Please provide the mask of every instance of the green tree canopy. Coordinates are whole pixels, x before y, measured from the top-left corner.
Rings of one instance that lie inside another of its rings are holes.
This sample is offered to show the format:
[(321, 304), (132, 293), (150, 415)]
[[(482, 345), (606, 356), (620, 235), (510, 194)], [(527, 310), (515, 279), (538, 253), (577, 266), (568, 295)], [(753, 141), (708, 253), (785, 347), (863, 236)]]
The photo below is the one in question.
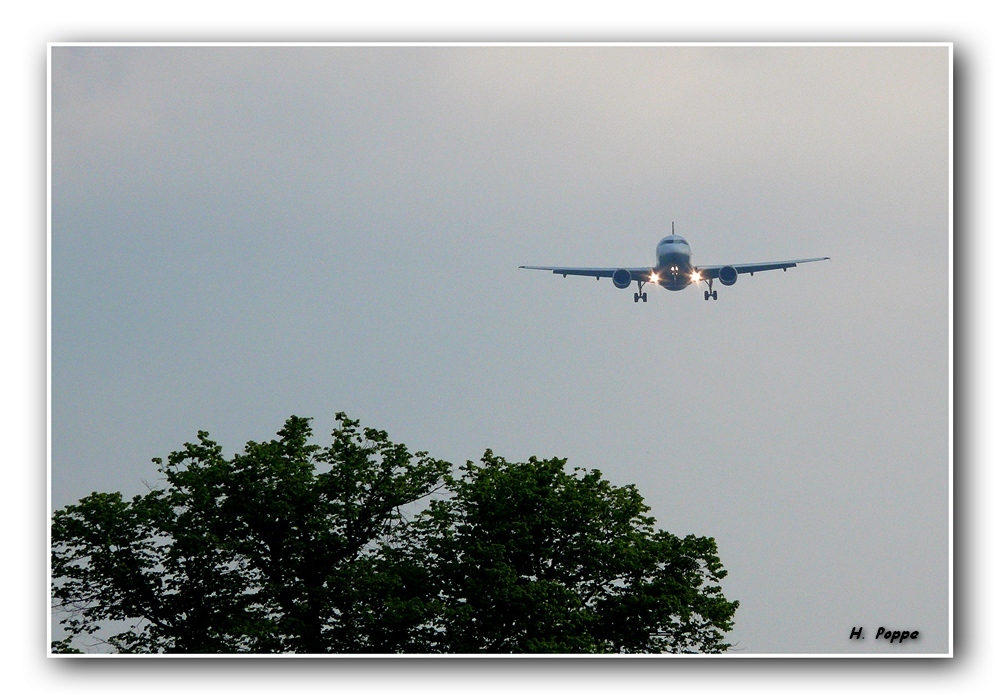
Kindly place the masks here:
[(634, 486), (614, 487), (598, 471), (566, 470), (563, 458), (510, 463), (488, 451), (480, 464), (467, 463), (459, 479), (445, 477), (454, 497), (434, 502), (411, 527), (410, 554), (426, 556), (426, 570), (441, 589), (442, 614), (436, 649), (449, 652), (542, 653), (724, 651), (723, 632), (729, 630), (738, 603), (726, 601), (716, 583), (725, 576), (713, 538), (689, 536), (682, 539), (655, 528), (647, 506)]
[[(70, 652), (86, 639), (100, 636), (111, 650), (130, 653), (547, 653), (723, 651), (738, 603), (725, 600), (718, 583), (725, 575), (712, 538), (689, 536), (682, 539), (657, 529), (635, 486), (614, 487), (596, 471), (566, 470), (564, 459), (509, 463), (487, 451), (480, 464), (468, 463), (453, 477), (448, 464), (390, 441), (387, 435), (340, 414), (330, 447), (312, 446), (309, 419), (291, 416), (274, 441), (247, 444), (244, 452), (228, 460), (206, 432), (159, 464), (165, 486), (127, 501), (119, 494), (95, 493), (55, 513), (52, 526), (53, 605), (67, 635), (53, 645), (57, 652)], [(443, 487), (443, 492), (409, 520), (402, 512)]]

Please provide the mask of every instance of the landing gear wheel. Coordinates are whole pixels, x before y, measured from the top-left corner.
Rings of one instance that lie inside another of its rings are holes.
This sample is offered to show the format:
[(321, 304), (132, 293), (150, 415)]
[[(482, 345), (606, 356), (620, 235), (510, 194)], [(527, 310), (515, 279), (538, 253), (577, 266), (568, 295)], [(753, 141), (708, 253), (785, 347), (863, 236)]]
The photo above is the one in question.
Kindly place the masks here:
[(639, 291), (634, 294), (634, 302), (639, 302), (640, 298), (643, 302), (647, 302), (647, 294), (641, 291), (644, 283), (641, 279), (638, 282), (638, 287)]
[(718, 291), (714, 291), (713, 290), (712, 295), (713, 300), (717, 300)]
[(704, 294), (704, 300), (707, 301), (708, 301), (710, 297), (710, 293), (707, 291), (705, 291)]

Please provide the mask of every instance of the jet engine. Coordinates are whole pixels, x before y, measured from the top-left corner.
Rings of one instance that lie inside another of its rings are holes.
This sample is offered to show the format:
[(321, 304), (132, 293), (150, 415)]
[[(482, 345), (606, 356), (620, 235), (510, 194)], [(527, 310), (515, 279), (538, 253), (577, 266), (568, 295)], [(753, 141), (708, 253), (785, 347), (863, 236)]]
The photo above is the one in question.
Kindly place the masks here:
[(613, 284), (620, 289), (624, 289), (630, 286), (632, 280), (630, 272), (626, 269), (618, 269), (613, 273), (612, 278)]
[(738, 272), (733, 266), (723, 266), (718, 273), (718, 279), (723, 285), (730, 286), (734, 284), (737, 280)]

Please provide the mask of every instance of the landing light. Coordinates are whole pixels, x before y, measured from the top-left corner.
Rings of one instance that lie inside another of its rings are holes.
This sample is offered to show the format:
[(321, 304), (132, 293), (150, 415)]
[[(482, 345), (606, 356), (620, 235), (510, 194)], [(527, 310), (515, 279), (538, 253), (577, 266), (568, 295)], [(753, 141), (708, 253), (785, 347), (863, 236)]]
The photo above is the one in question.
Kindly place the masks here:
[(650, 275), (649, 281), (652, 283), (658, 283), (659, 279), (658, 275), (654, 273)]
[(698, 282), (702, 281), (702, 277), (700, 271), (696, 271), (692, 273), (690, 277), (692, 282)]

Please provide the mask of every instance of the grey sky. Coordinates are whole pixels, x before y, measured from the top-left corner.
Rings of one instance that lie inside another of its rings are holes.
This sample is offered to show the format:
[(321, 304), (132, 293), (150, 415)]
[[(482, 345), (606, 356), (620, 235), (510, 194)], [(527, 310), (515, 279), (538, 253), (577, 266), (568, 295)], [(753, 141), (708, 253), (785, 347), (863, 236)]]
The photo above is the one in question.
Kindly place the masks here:
[[(340, 409), (411, 447), (460, 464), (490, 448), (509, 459), (557, 455), (640, 489), (664, 530), (715, 536), (728, 574), (723, 590), (741, 602), (731, 640), (747, 653), (948, 651), (948, 50), (944, 47), (128, 48), (59, 46), (52, 51), (52, 493), (58, 507), (98, 489), (136, 493), (157, 476), (149, 458), (165, 455), (206, 428), (231, 453), (273, 435), (290, 413), (311, 416), (322, 441)], [(698, 292), (651, 289), (645, 305), (610, 284), (517, 269), (518, 265), (646, 265), (672, 220), (691, 244), (696, 264), (830, 256), (833, 260), (742, 279), (707, 304)], [(878, 626), (921, 630), (921, 644), (890, 648), (870, 640)], [(872, 632), (864, 643), (847, 640), (858, 624)]]

